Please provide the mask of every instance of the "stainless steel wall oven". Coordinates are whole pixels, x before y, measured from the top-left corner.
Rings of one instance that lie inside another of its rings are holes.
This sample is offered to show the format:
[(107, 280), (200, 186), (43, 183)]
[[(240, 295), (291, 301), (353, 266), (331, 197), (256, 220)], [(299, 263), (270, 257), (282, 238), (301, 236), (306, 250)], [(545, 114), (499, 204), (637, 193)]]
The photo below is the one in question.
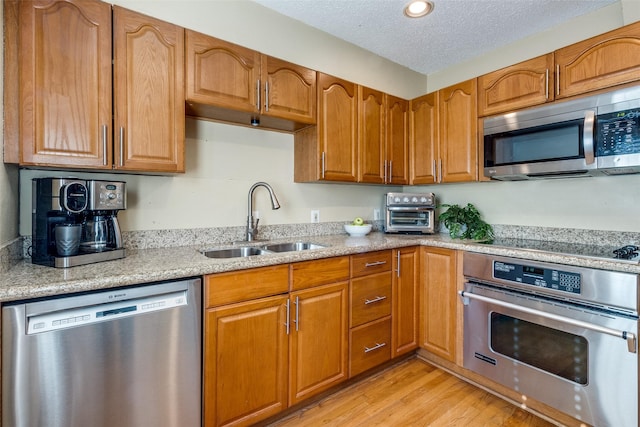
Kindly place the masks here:
[(432, 193), (388, 193), (384, 195), (384, 206), (385, 220), (384, 229), (386, 233), (427, 234), (432, 234), (435, 230), (435, 195)]
[(530, 397), (553, 407), (589, 424), (599, 426), (638, 427), (638, 358), (636, 337), (638, 332), (638, 275), (469, 253), (464, 258), (465, 289), (461, 293), (464, 305), (464, 367), (491, 379), (522, 394), (523, 398)]

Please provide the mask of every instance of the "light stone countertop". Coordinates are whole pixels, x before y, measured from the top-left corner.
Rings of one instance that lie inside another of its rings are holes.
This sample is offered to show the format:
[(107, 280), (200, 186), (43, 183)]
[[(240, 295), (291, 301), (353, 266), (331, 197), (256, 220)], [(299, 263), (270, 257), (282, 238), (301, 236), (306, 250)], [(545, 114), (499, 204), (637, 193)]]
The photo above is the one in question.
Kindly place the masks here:
[[(390, 235), (379, 232), (374, 232), (365, 237), (350, 237), (344, 234), (326, 236), (298, 237), (268, 241), (267, 243), (300, 241), (311, 242), (326, 246), (325, 248), (294, 252), (278, 253), (228, 259), (214, 259), (205, 257), (200, 250), (234, 247), (239, 245), (204, 246), (200, 245), (149, 249), (127, 249), (127, 257), (123, 259), (63, 269), (31, 264), (29, 258), (21, 261), (0, 276), (0, 302), (5, 302), (154, 282), (171, 280), (237, 270), (381, 250), (418, 245), (439, 247), (557, 263), (640, 274), (640, 265), (617, 261), (600, 260), (533, 250), (515, 249), (477, 243), (471, 241), (453, 240), (446, 234), (423, 236)], [(267, 242), (252, 242), (251, 245), (259, 246)]]

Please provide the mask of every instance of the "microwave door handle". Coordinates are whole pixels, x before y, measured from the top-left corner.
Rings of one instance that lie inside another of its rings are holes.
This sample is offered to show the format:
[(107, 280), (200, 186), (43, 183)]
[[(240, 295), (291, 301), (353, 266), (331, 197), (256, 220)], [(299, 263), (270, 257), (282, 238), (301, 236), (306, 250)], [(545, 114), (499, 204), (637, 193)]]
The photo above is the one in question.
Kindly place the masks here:
[(595, 162), (594, 145), (594, 133), (595, 115), (595, 111), (591, 110), (586, 110), (585, 115), (583, 130), (583, 148), (586, 164), (592, 164)]
[(462, 299), (463, 305), (469, 305), (469, 299), (473, 299), (493, 304), (514, 310), (573, 325), (578, 327), (587, 329), (624, 339), (627, 343), (627, 348), (630, 353), (636, 353), (636, 337), (634, 333), (626, 331), (621, 331), (558, 315), (514, 304), (475, 294), (468, 291), (457, 291)]

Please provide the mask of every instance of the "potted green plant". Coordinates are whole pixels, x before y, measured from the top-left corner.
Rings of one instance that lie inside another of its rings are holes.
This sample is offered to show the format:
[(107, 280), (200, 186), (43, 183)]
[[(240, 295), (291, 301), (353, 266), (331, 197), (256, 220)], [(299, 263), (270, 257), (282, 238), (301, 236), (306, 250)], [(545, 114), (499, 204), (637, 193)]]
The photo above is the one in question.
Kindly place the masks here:
[(489, 242), (493, 240), (494, 236), (492, 227), (481, 218), (481, 214), (473, 204), (468, 203), (464, 208), (457, 204), (445, 204), (438, 206), (448, 208), (445, 212), (441, 213), (438, 218), (445, 226), (448, 230), (451, 237), (455, 239), (471, 239), (479, 241), (485, 241)]

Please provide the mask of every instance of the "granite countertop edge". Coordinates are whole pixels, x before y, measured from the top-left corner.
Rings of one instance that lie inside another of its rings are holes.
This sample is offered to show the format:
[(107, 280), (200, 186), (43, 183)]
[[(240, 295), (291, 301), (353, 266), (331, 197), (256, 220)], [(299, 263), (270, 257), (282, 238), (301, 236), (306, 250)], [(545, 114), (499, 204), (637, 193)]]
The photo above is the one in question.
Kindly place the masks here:
[(268, 243), (298, 241), (313, 242), (325, 248), (227, 259), (215, 259), (204, 256), (201, 250), (234, 247), (239, 246), (233, 244), (209, 246), (196, 245), (151, 249), (136, 249), (127, 251), (127, 257), (123, 259), (69, 268), (55, 268), (31, 264), (29, 258), (21, 261), (0, 276), (0, 302), (7, 302), (150, 283), (173, 280), (239, 270), (389, 249), (413, 246), (439, 247), (458, 250), (504, 256), (638, 274), (640, 270), (640, 265), (611, 260), (594, 259), (534, 250), (508, 248), (464, 240), (455, 240), (442, 233), (428, 236), (394, 235), (375, 232), (363, 237), (351, 237), (345, 234), (304, 238), (277, 239), (266, 242), (252, 242), (247, 244), (258, 246)]

